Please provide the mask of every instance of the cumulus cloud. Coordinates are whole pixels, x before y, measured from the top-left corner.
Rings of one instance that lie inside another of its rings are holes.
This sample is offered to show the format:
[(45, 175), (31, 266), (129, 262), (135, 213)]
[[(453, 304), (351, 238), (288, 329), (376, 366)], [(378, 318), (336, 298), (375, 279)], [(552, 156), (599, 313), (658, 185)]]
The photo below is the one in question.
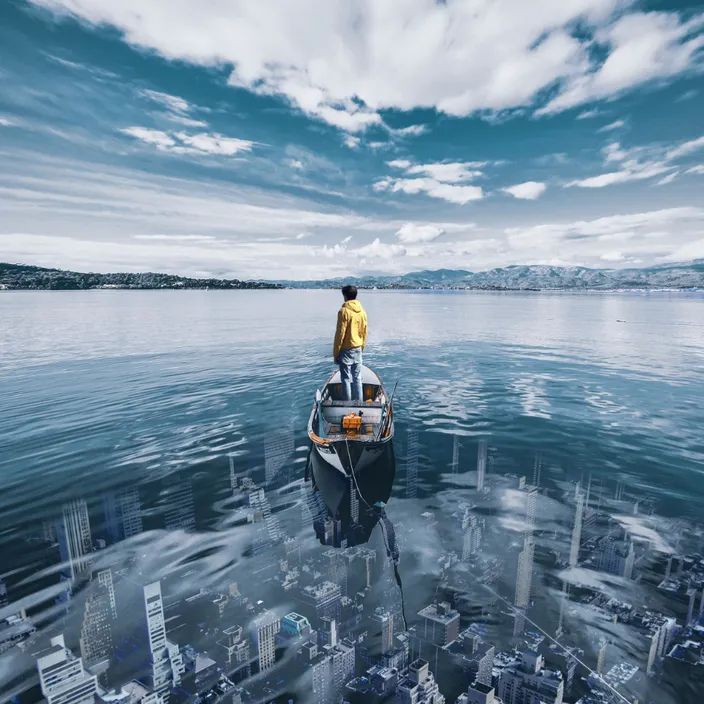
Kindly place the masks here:
[(158, 150), (182, 154), (205, 154), (225, 156), (232, 156), (242, 152), (250, 152), (255, 143), (251, 141), (226, 137), (216, 133), (207, 133), (189, 134), (181, 131), (169, 133), (159, 130), (136, 126), (122, 129), (121, 132), (147, 144), (154, 145)]
[(70, 14), (96, 26), (111, 25), (133, 46), (158, 52), (165, 58), (201, 65), (233, 67), (229, 83), (259, 94), (277, 96), (316, 119), (353, 133), (381, 123), (380, 111), (431, 108), (456, 117), (485, 112), (494, 115), (534, 106), (549, 87), (557, 87), (543, 113), (553, 113), (594, 100), (608, 98), (652, 80), (670, 78), (689, 70), (702, 43), (702, 15), (684, 21), (677, 13), (633, 11), (623, 0), (543, 0), (538, 4), (517, 0), (496, 0), (488, 4), (465, 0), (441, 3), (428, 0), (403, 0), (349, 4), (315, 0), (271, 6), (239, 0), (210, 7), (194, 0), (149, 0), (29, 0), (56, 12)]
[(475, 186), (461, 186), (443, 183), (431, 178), (418, 178), (414, 179), (384, 179), (374, 184), (374, 189), (380, 191), (403, 192), (410, 195), (424, 193), (431, 197), (462, 205), (471, 201), (483, 199), (484, 195), (482, 188)]
[(359, 137), (356, 137), (352, 135), (346, 135), (344, 139), (344, 144), (351, 149), (355, 149), (359, 147), (361, 141)]
[(518, 199), (534, 200), (540, 197), (546, 190), (546, 185), (540, 182), (531, 181), (505, 188), (502, 190)]
[(618, 251), (614, 251), (603, 254), (600, 258), (605, 261), (610, 262), (615, 262), (624, 261), (625, 257), (622, 252)]
[(401, 245), (382, 243), (378, 237), (372, 243), (355, 250), (355, 254), (359, 257), (366, 258), (382, 258), (387, 259), (399, 256), (405, 256), (407, 252), (406, 248)]
[(465, 204), (470, 201), (483, 199), (484, 195), (482, 188), (477, 186), (457, 185), (481, 176), (482, 172), (476, 169), (484, 166), (487, 162), (462, 162), (415, 164), (405, 159), (396, 159), (386, 163), (392, 168), (404, 171), (406, 176), (422, 176), (418, 178), (387, 178), (377, 181), (374, 185), (374, 189), (378, 191), (403, 192), (409, 194), (415, 194), (424, 193), (431, 197), (445, 200), (452, 203)]
[(316, 254), (320, 254), (326, 257), (331, 258), (346, 253), (348, 245), (352, 238), (350, 235), (331, 247), (326, 244), (321, 248), (315, 251)]
[(405, 244), (424, 243), (433, 241), (440, 237), (444, 233), (443, 229), (435, 225), (428, 224), (422, 225), (411, 223), (406, 223), (395, 233), (399, 241)]

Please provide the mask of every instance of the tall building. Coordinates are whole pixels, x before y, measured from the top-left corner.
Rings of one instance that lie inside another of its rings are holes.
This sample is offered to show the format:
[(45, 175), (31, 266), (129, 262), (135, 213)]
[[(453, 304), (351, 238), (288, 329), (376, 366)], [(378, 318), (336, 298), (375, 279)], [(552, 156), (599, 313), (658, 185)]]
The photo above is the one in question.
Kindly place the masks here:
[(228, 673), (243, 668), (247, 668), (246, 676), (249, 676), (250, 647), (248, 639), (242, 639), (243, 630), (241, 626), (233, 626), (223, 630), (224, 639), (218, 642), (223, 650), (216, 651), (216, 659), (220, 660), (222, 664)]
[(503, 669), (499, 678), (498, 692), (503, 704), (562, 704), (564, 688), (562, 673), (544, 669), (543, 656), (531, 651), (524, 653), (510, 666)]
[(572, 536), (569, 560), (569, 567), (575, 567), (578, 563), (581, 544), (582, 526), (584, 506), (584, 496), (581, 490), (580, 484), (577, 484), (575, 514), (573, 524)]
[(195, 528), (195, 510), (192, 484), (190, 476), (180, 477), (176, 474), (165, 477), (162, 481), (166, 496), (166, 506), (164, 516), (166, 530), (191, 530)]
[(459, 461), (460, 439), (458, 435), (453, 435), (453, 450), (451, 468), (452, 474), (457, 474), (459, 471)]
[(412, 427), (408, 429), (407, 446), (407, 471), (406, 498), (417, 498), (418, 467), (419, 451), (418, 430)]
[(0, 608), (8, 605), (9, 601), (7, 589), (5, 582), (0, 578)]
[(308, 607), (315, 614), (317, 618), (327, 617), (336, 619), (340, 617), (341, 604), (341, 591), (338, 584), (328, 581), (321, 582), (323, 583), (308, 585), (302, 589), (300, 599), (302, 604)]
[(524, 539), (524, 548), (519, 554), (518, 561), (517, 578), (514, 603), (518, 610), (514, 630), (514, 635), (518, 635), (523, 632), (524, 622), (525, 624), (524, 613), (530, 603), (534, 558), (534, 545), (532, 536), (526, 536)]
[(396, 691), (396, 704), (445, 704), (445, 698), (440, 692), (432, 672), (430, 672), (428, 662), (418, 658), (410, 664), (403, 674), (403, 678), (399, 680)]
[(107, 569), (98, 573), (90, 592), (86, 599), (80, 642), (81, 656), (88, 666), (109, 659), (113, 652), (114, 646), (114, 628), (117, 617), (115, 595), (111, 570)]
[(459, 612), (451, 608), (450, 604), (446, 602), (441, 602), (428, 605), (417, 614), (424, 618), (424, 626), (421, 631), (424, 639), (442, 647), (449, 645), (458, 639), (459, 634), (460, 616)]
[(93, 704), (97, 690), (97, 679), (95, 675), (91, 675), (84, 671), (82, 659), (75, 657), (71, 651), (66, 648), (63, 634), (51, 639), (51, 649), (49, 653), (37, 659), (37, 666), (41, 690), (48, 704)]
[(252, 518), (254, 522), (263, 521), (269, 541), (277, 541), (281, 536), (281, 530), (277, 519), (272, 513), (269, 501), (263, 488), (250, 490), (248, 497), (249, 505), (252, 512)]
[(484, 491), (485, 480), (487, 460), (487, 456), (488, 444), (486, 438), (479, 441), (477, 460), (477, 491), (480, 492)]
[(469, 687), (467, 692), (460, 695), (460, 697), (456, 700), (456, 704), (502, 704), (501, 700), (495, 696), (495, 689), (490, 685), (476, 682)]
[(481, 529), (478, 523), (476, 516), (467, 514), (463, 523), (464, 534), (463, 538), (462, 559), (464, 562), (468, 561), (471, 557), (479, 552), (481, 540)]
[(275, 665), (276, 637), (280, 629), (280, 620), (272, 611), (266, 611), (254, 621), (254, 637), (258, 650), (259, 669), (262, 673)]
[(350, 509), (350, 518), (353, 523), (359, 523), (359, 498), (354, 483), (354, 479), (350, 476), (349, 481)]
[(121, 491), (108, 493), (103, 498), (103, 510), (107, 536), (113, 541), (117, 542), (139, 534), (143, 531), (140, 497), (136, 486)]
[(599, 543), (595, 551), (595, 566), (597, 570), (628, 579), (632, 579), (635, 560), (635, 548), (633, 543), (628, 536), (623, 540), (617, 540), (613, 535), (606, 535)]
[(56, 523), (56, 534), (63, 566), (62, 577), (72, 581), (89, 576), (92, 550), (92, 539), (87, 504), (85, 500), (79, 499), (66, 503), (62, 509), (62, 514)]
[(290, 460), (294, 450), (294, 438), (293, 425), (291, 424), (280, 432), (267, 435), (264, 442), (265, 458), (265, 479), (267, 484), (273, 481)]
[(385, 654), (389, 652), (394, 648), (393, 635), (393, 619), (390, 613), (379, 607), (372, 616), (372, 620), (379, 629), (381, 636), (381, 653)]

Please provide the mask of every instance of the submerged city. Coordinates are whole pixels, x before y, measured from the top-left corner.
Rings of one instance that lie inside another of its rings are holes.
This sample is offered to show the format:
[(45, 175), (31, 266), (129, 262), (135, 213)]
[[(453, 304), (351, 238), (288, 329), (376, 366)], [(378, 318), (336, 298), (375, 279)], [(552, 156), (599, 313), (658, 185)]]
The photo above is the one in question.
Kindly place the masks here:
[[(42, 567), (44, 588), (30, 598), (3, 583), (0, 640), (5, 696), (16, 702), (35, 701), (30, 692), (39, 690), (50, 704), (101, 701), (107, 704), (295, 701), (326, 702), (391, 701), (421, 704), (523, 702), (596, 704), (645, 701), (654, 681), (694, 679), (704, 663), (704, 531), (701, 525), (679, 523), (668, 537), (674, 548), (665, 554), (656, 535), (637, 527), (653, 516), (656, 502), (619, 482), (593, 481), (589, 474), (558, 488), (544, 477), (545, 460), (540, 453), (522, 463), (523, 474), (501, 472), (501, 450), (487, 438), (467, 443), (452, 437), (448, 479), (466, 488), (467, 500), (445, 510), (394, 517), (391, 485), (401, 483), (403, 497), (414, 500), (419, 496), (419, 433), (412, 427), (405, 433), (400, 483), (393, 456), (384, 456), (361, 492), (351, 478), (332, 509), (310, 470), (310, 457), (294, 446), (293, 426), (265, 438), (262, 469), (249, 472), (247, 454), (212, 459), (225, 495), (218, 503), (231, 530), (247, 536), (241, 547), (246, 564), (231, 568), (232, 584), (212, 589), (205, 574), (193, 575), (198, 553), (178, 564), (179, 544), (186, 545), (197, 523), (193, 478), (176, 471), (152, 486), (105, 493), (99, 502), (73, 499), (37, 528), (25, 548)], [(405, 548), (426, 530), (439, 533), (438, 549), (427, 555), (436, 595), (420, 608), (410, 610), (392, 568), (395, 563), (403, 576)], [(163, 579), (151, 577), (161, 559), (142, 538), (147, 500), (155, 491), (163, 497), (163, 540), (175, 563), (161, 566)], [(515, 504), (520, 537), (505, 546), (495, 502), (508, 492)], [(570, 514), (560, 527), (542, 520), (547, 502), (558, 497)], [(612, 597), (615, 584), (639, 583), (645, 606)], [(540, 562), (553, 571), (554, 608), (545, 608), (546, 580), (533, 578)], [(198, 550), (217, 554), (218, 542), (205, 540)], [(574, 628), (574, 613), (581, 612), (588, 628)], [(629, 641), (628, 656), (617, 642)]]

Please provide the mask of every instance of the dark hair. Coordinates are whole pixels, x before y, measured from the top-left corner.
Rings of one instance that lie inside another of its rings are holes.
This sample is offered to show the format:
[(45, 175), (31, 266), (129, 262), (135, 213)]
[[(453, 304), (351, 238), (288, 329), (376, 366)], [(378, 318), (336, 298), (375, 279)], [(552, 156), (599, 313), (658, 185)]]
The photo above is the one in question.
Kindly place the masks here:
[(356, 287), (352, 285), (347, 285), (342, 288), (342, 293), (346, 300), (353, 300), (357, 298), (357, 294), (358, 292)]

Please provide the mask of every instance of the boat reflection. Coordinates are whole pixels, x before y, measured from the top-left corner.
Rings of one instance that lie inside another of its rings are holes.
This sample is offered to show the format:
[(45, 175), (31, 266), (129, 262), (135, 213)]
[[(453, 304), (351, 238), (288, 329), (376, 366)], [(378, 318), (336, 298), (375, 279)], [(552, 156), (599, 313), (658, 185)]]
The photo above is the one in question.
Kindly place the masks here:
[(367, 543), (377, 523), (385, 518), (384, 508), (390, 497), (395, 476), (395, 458), (392, 441), (384, 444), (383, 453), (361, 472), (345, 475), (323, 460), (316, 451), (310, 452), (306, 468), (306, 481), (308, 485), (308, 502), (316, 535), (322, 545), (344, 548)]

